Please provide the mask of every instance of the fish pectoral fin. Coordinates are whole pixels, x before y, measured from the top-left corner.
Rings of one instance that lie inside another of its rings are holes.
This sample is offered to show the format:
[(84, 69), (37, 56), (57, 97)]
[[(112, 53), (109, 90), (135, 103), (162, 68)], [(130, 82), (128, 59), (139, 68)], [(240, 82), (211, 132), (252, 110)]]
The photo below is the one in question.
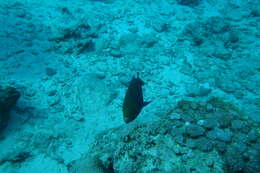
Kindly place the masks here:
[(143, 107), (144, 107), (150, 103), (152, 102), (150, 101), (146, 101), (143, 103)]

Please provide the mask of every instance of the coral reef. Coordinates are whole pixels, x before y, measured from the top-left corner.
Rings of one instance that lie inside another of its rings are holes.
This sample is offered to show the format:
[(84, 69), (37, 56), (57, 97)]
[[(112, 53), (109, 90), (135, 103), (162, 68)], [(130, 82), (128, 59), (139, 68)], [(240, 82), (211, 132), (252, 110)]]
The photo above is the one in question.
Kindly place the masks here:
[(11, 87), (7, 87), (3, 88), (0, 88), (0, 132), (5, 129), (8, 124), (8, 122), (10, 115), (9, 115), (11, 108), (15, 105), (17, 100), (19, 99), (20, 95), (20, 94), (15, 88)]
[[(148, 122), (150, 123), (140, 123), (136, 121), (120, 127), (102, 133), (97, 136), (96, 141), (91, 150), (85, 157), (95, 156), (98, 164), (107, 169), (113, 168), (112, 172), (121, 173), (167, 172), (173, 172), (180, 173), (187, 172), (237, 173), (235, 172), (255, 173), (259, 172), (259, 151), (259, 124), (249, 119), (244, 115), (233, 105), (219, 98), (210, 98), (206, 103), (187, 101), (184, 100), (179, 102), (174, 110), (159, 120)], [(82, 165), (88, 165), (88, 163), (81, 160)]]

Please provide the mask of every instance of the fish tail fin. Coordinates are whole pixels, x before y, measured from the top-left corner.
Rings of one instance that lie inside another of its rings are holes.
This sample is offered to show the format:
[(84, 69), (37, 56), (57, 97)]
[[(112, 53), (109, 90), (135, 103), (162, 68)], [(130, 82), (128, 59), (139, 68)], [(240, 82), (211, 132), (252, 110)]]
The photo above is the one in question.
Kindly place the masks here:
[(150, 103), (152, 102), (150, 101), (146, 101), (143, 103), (143, 107), (144, 107)]

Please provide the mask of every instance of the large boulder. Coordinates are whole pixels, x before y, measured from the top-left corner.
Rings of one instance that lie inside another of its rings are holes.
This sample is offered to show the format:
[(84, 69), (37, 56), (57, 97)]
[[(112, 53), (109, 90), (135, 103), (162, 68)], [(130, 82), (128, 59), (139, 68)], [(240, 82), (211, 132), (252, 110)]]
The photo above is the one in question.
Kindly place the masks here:
[(134, 122), (106, 132), (97, 137), (97, 141), (94, 145), (91, 151), (91, 154), (88, 154), (81, 159), (72, 164), (71, 170), (78, 173), (86, 173), (86, 170), (91, 170), (96, 169), (104, 173), (108, 172), (115, 173), (147, 173), (151, 172), (158, 173), (163, 172), (168, 173), (172, 172), (179, 173), (187, 173), (191, 170), (195, 170), (199, 172), (214, 172), (223, 173), (224, 163), (217, 151), (206, 152), (191, 149), (185, 144), (179, 144), (181, 140), (172, 136), (171, 131), (174, 123), (172, 123), (167, 120), (163, 120), (161, 121), (151, 122), (147, 124), (141, 124), (137, 122)]
[(19, 99), (20, 95), (20, 94), (15, 88), (11, 87), (7, 87), (3, 88), (1, 86), (0, 91), (0, 132), (4, 130), (6, 127), (7, 126), (10, 115), (10, 111), (13, 106), (15, 105), (17, 100)]
[[(98, 135), (89, 153), (85, 154), (81, 159), (73, 162), (69, 166), (72, 173), (89, 173), (93, 172), (108, 173), (148, 173), (152, 172), (157, 173), (173, 173), (205, 172), (220, 173), (235, 173), (239, 172), (250, 173), (259, 173), (259, 153), (260, 155), (259, 146), (260, 142), (259, 137), (259, 127), (257, 123), (249, 119), (244, 115), (240, 115), (240, 111), (230, 103), (224, 101), (219, 98), (212, 98), (205, 103), (188, 101), (180, 101), (173, 110), (158, 120), (141, 123), (137, 120), (130, 123), (104, 132)], [(232, 128), (232, 123), (240, 121), (250, 128), (245, 131)], [(215, 120), (214, 126), (210, 128), (206, 128), (205, 123)], [(227, 116), (229, 123), (225, 126), (220, 125), (226, 118)], [(173, 119), (171, 115), (178, 113), (181, 117)], [(197, 131), (198, 135), (191, 135), (190, 129)], [(248, 130), (252, 130), (250, 137), (247, 135)], [(213, 109), (209, 109), (209, 103)], [(210, 133), (214, 133), (212, 138)], [(219, 114), (226, 116), (217, 116)]]

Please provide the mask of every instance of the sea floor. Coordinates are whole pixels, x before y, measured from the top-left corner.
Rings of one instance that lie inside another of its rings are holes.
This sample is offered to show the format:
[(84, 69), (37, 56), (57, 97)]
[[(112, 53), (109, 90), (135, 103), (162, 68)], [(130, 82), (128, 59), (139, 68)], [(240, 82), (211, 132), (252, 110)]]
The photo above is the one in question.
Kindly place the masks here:
[[(115, 0), (76, 0), (72, 1), (64, 0), (0, 0), (0, 86), (14, 86), (22, 95), (11, 112), (8, 127), (2, 132), (0, 142), (0, 173), (28, 173), (32, 172), (59, 173), (71, 172), (70, 165), (84, 156), (93, 149), (93, 144), (99, 142), (95, 135), (107, 132), (110, 137), (100, 137), (101, 143), (110, 143), (103, 139), (109, 139), (114, 142), (113, 136), (114, 132), (121, 137), (122, 129), (131, 125), (123, 122), (122, 105), (127, 86), (132, 77), (139, 72), (139, 76), (146, 83), (143, 87), (144, 100), (153, 102), (144, 108), (134, 123), (139, 123), (149, 125), (158, 122), (176, 107), (180, 101), (185, 100), (197, 102), (206, 102), (214, 97), (220, 98), (238, 108), (254, 125), (256, 135), (260, 136), (259, 124), (260, 119), (260, 3), (255, 0), (162, 0), (123, 1)], [(123, 168), (114, 168), (114, 172), (125, 173)], [(202, 158), (215, 157), (215, 155), (206, 155), (202, 154)], [(256, 139), (255, 151), (260, 145)], [(137, 170), (143, 172), (150, 172), (146, 170)], [(119, 129), (120, 135), (115, 132)]]

